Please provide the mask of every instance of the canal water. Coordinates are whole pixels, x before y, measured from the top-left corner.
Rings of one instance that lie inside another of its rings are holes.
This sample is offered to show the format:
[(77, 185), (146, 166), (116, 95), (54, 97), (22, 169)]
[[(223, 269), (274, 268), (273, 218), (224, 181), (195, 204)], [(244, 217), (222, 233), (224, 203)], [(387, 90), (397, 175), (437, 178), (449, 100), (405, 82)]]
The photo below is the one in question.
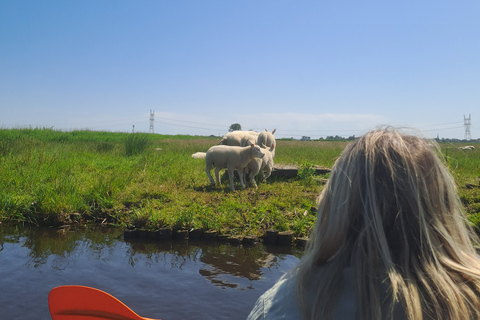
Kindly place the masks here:
[(138, 239), (124, 240), (122, 229), (105, 227), (63, 228), (37, 228), (0, 225), (0, 319), (16, 320), (14, 319), (31, 320), (51, 319), (48, 307), (48, 293), (52, 288), (62, 285), (81, 285), (94, 287), (108, 292), (123, 302), (141, 316), (163, 320), (184, 319), (245, 319), (259, 296), (274, 284), (277, 279), (297, 263), (303, 251), (291, 247), (267, 246), (260, 244), (250, 247), (235, 246), (211, 241), (172, 241), (156, 242)]

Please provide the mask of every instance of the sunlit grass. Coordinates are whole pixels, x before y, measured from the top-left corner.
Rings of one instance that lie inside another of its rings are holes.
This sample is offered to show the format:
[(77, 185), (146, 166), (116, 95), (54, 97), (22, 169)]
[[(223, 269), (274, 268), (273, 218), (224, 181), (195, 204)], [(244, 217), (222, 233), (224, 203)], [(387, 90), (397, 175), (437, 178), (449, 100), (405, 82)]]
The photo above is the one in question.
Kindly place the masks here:
[[(256, 189), (229, 191), (227, 181), (221, 186), (210, 186), (205, 171), (204, 160), (191, 158), (191, 154), (199, 151), (205, 152), (220, 139), (213, 137), (167, 136), (151, 134), (111, 133), (86, 131), (62, 132), (46, 129), (0, 130), (0, 221), (21, 222), (45, 224), (83, 223), (88, 221), (154, 229), (166, 226), (177, 228), (215, 230), (223, 233), (258, 234), (269, 228), (280, 230), (292, 230), (298, 235), (308, 235), (316, 218), (315, 210), (316, 198), (324, 186), (313, 174), (312, 166), (331, 167), (347, 143), (339, 141), (277, 141), (275, 164), (294, 165), (301, 167), (299, 176), (294, 179), (280, 179), (270, 178)], [(459, 192), (472, 222), (479, 224), (480, 191), (479, 184), (479, 147), (472, 151), (463, 151), (451, 144), (441, 146), (459, 186)]]

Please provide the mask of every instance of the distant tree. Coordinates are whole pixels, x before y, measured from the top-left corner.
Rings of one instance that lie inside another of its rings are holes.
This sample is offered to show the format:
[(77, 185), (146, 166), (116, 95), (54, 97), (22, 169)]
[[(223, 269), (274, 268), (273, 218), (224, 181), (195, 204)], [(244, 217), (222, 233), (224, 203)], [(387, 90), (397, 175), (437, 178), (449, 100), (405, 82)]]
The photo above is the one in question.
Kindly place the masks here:
[(345, 138), (337, 135), (333, 136), (328, 136), (327, 135), (326, 140), (345, 140)]
[(241, 125), (239, 123), (235, 123), (231, 125), (229, 129), (229, 132), (242, 130)]

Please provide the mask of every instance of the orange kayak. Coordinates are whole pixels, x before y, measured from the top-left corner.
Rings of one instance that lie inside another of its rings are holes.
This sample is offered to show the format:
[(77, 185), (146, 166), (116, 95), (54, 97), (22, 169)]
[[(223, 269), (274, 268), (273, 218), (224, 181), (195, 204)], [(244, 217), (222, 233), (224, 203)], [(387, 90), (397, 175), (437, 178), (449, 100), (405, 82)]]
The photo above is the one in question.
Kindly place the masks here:
[(138, 315), (122, 302), (113, 296), (101, 290), (84, 286), (69, 285), (67, 286), (60, 286), (55, 288), (50, 291), (48, 299), (50, 313), (53, 320), (93, 320), (97, 319), (120, 320), (155, 320), (157, 319), (145, 318)]

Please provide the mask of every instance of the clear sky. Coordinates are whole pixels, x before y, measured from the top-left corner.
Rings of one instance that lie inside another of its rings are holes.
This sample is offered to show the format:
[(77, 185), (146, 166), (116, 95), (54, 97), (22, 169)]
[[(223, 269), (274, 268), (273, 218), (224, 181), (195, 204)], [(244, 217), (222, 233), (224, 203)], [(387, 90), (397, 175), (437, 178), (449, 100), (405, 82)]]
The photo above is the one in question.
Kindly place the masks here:
[(154, 132), (164, 134), (223, 135), (232, 123), (240, 123), (244, 130), (276, 130), (276, 136), (299, 138), (304, 135), (316, 138), (332, 135), (357, 136), (378, 125), (407, 126), (417, 128), (427, 136), (445, 138), (465, 138), (464, 116), (471, 116), (471, 138), (480, 138), (480, 0), (397, 1), (373, 0), (288, 1), (238, 0), (174, 0), (0, 0), (0, 128), (46, 127), (64, 130), (86, 129), (112, 131), (150, 131), (150, 109), (155, 111)]

